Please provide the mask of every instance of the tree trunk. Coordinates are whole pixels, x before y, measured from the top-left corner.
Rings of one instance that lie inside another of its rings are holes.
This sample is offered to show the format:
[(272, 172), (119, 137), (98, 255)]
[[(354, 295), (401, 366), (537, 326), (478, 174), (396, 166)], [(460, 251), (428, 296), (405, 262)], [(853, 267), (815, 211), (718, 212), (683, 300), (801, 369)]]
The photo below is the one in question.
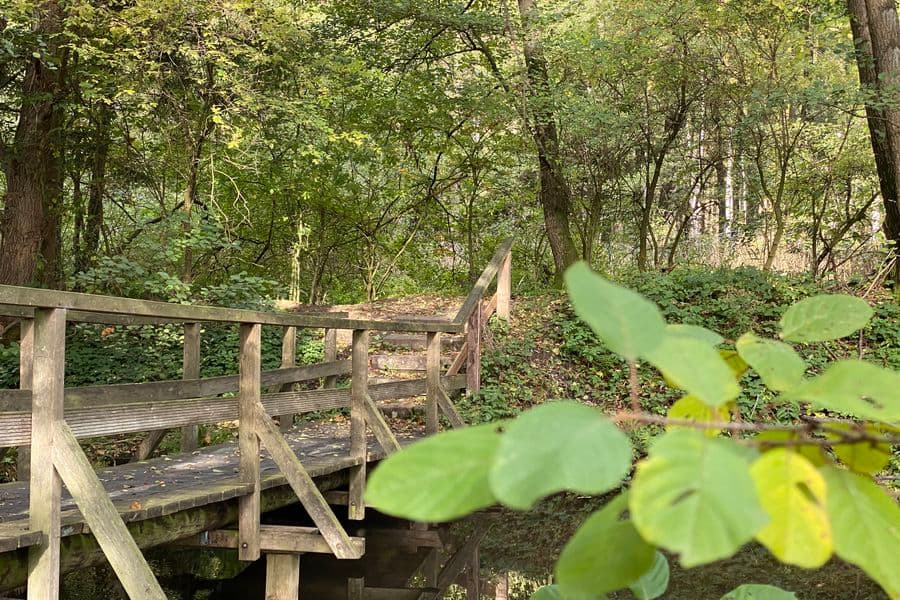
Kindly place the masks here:
[(91, 176), (83, 245), (83, 258), (82, 271), (94, 265), (100, 249), (100, 241), (104, 218), (104, 207), (103, 203), (106, 189), (106, 173), (110, 140), (110, 112), (108, 108), (101, 106), (96, 125), (91, 170)]
[(525, 35), (523, 50), (528, 80), (528, 94), (531, 106), (532, 134), (536, 146), (540, 177), (540, 200), (543, 210), (546, 232), (553, 256), (557, 280), (559, 280), (567, 267), (578, 260), (578, 252), (571, 233), (569, 217), (571, 201), (571, 192), (562, 170), (557, 128), (553, 111), (549, 106), (550, 92), (548, 70), (541, 43), (541, 34), (537, 24), (539, 13), (535, 0), (518, 0), (518, 7)]
[[(900, 241), (900, 209), (898, 205), (898, 184), (900, 180), (900, 108), (883, 108), (881, 96), (885, 89), (900, 84), (900, 26), (894, 0), (847, 0), (851, 26), (856, 46), (856, 56), (861, 87), (870, 89), (877, 98), (876, 103), (867, 103), (866, 110), (871, 140), (885, 213), (883, 228), (886, 239), (893, 245), (892, 253), (895, 257), (898, 252), (897, 245)], [(900, 283), (900, 263), (894, 269), (894, 280)]]
[[(27, 65), (22, 86), (22, 102), (12, 145), (3, 160), (6, 179), (6, 195), (0, 225), (0, 284), (27, 285), (34, 281), (41, 249), (57, 253), (49, 257), (52, 269), (58, 265), (58, 211), (62, 186), (61, 149), (57, 147), (60, 116), (58, 106), (63, 68), (62, 64), (52, 65), (45, 64), (45, 56), (57, 56), (58, 42), (54, 39), (62, 27), (62, 10), (57, 0), (48, 0), (39, 6), (35, 33), (49, 40), (45, 53), (39, 58), (32, 58)], [(43, 243), (46, 232), (55, 238)]]

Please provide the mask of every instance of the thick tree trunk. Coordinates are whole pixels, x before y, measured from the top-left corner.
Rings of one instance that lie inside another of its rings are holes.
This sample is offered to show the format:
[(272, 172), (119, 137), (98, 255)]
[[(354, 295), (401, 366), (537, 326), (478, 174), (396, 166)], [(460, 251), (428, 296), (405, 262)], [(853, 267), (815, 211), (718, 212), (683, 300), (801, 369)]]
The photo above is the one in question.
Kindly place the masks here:
[(550, 95), (548, 70), (541, 43), (541, 35), (537, 25), (538, 9), (535, 0), (518, 0), (518, 7), (525, 35), (523, 50), (528, 80), (528, 93), (531, 106), (532, 134), (536, 146), (540, 178), (540, 200), (543, 210), (546, 231), (553, 257), (558, 280), (569, 265), (578, 260), (578, 252), (572, 236), (569, 218), (571, 202), (571, 192), (562, 170), (557, 127), (552, 109), (548, 107)]
[[(897, 86), (900, 81), (900, 27), (894, 0), (848, 0), (847, 4), (856, 48), (856, 56), (861, 86), (867, 89), (880, 99), (885, 87)], [(897, 256), (897, 246), (900, 242), (900, 208), (898, 204), (898, 185), (900, 181), (900, 107), (885, 108), (881, 102), (867, 103), (866, 109), (871, 141), (879, 180), (885, 215), (883, 230), (888, 242), (894, 244), (893, 253)], [(894, 280), (900, 283), (900, 263), (894, 269)]]
[(91, 176), (82, 250), (82, 262), (79, 266), (79, 270), (84, 270), (94, 265), (100, 249), (100, 242), (104, 221), (104, 199), (106, 191), (106, 174), (110, 141), (110, 112), (108, 108), (100, 107), (95, 131), (91, 170)]
[[(12, 145), (3, 160), (7, 186), (3, 212), (0, 223), (0, 284), (27, 285), (34, 281), (41, 249), (55, 254), (48, 257), (52, 270), (58, 265), (58, 222), (62, 171), (60, 167), (61, 149), (56, 146), (60, 118), (58, 104), (63, 65), (47, 65), (43, 57), (31, 59), (27, 67), (22, 86), (22, 102)], [(49, 0), (39, 6), (35, 33), (49, 38), (46, 54), (54, 57), (57, 44), (52, 38), (62, 27), (62, 9), (56, 0)], [(48, 233), (56, 238), (43, 243), (44, 237)]]

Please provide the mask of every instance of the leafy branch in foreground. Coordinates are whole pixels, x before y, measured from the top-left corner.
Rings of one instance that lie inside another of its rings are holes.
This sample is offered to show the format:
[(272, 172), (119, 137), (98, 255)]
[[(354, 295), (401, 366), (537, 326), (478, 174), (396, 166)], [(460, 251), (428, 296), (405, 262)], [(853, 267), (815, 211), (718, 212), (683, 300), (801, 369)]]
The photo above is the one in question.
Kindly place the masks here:
[[(633, 373), (639, 360), (655, 366), (670, 385), (685, 392), (665, 416), (642, 412), (638, 386), (633, 382), (631, 408), (607, 417), (598, 409), (574, 402), (552, 402), (535, 407), (513, 420), (447, 432), (416, 443), (386, 460), (371, 476), (366, 502), (387, 513), (427, 521), (447, 521), (496, 503), (525, 511), (541, 498), (563, 490), (598, 495), (622, 488), (614, 499), (588, 518), (562, 551), (556, 566), (556, 584), (539, 590), (532, 599), (594, 600), (626, 587), (639, 599), (653, 599), (666, 592), (669, 566), (659, 549), (676, 554), (685, 569), (726, 559), (754, 538), (783, 563), (814, 569), (835, 555), (860, 567), (894, 598), (900, 597), (900, 507), (871, 477), (886, 466), (900, 435), (900, 374), (856, 359), (833, 362), (817, 375), (807, 376), (807, 365), (790, 344), (822, 342), (850, 335), (866, 325), (873, 312), (864, 301), (849, 296), (825, 295), (806, 299), (788, 308), (780, 321), (781, 340), (764, 339), (748, 332), (727, 349), (721, 336), (702, 327), (666, 324), (656, 306), (638, 294), (610, 283), (580, 263), (565, 276), (573, 306), (603, 342), (627, 361)], [(741, 418), (738, 398), (742, 376), (752, 368), (782, 402), (795, 404), (802, 416), (792, 424), (749, 422)], [(636, 463), (630, 440), (615, 424), (631, 429), (645, 423), (666, 428)], [(769, 586), (745, 585), (724, 596), (728, 599), (782, 600), (795, 595)]]

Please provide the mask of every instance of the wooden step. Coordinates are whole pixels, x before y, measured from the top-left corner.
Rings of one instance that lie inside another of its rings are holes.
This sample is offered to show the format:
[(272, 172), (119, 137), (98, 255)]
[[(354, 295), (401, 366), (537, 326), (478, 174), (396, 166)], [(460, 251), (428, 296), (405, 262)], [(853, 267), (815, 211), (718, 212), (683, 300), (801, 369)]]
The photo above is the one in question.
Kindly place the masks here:
[[(383, 355), (377, 354), (370, 356), (370, 364), (371, 368), (378, 370), (409, 371), (426, 371), (426, 356), (423, 354), (397, 354)], [(441, 356), (441, 363), (442, 369), (446, 370), (452, 362), (454, 357), (450, 356)]]
[[(376, 337), (376, 341), (388, 346), (416, 350), (424, 350), (426, 343), (426, 334), (388, 332)], [(446, 350), (459, 350), (464, 342), (464, 336), (456, 335), (442, 335), (442, 347)]]

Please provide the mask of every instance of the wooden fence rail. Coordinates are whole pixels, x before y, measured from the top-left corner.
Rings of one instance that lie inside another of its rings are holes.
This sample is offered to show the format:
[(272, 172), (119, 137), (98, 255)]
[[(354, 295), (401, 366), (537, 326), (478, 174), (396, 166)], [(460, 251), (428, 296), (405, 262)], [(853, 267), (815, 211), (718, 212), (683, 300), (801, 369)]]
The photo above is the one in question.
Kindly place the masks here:
[[(401, 447), (375, 401), (425, 395), (426, 433), (438, 432), (442, 414), (453, 427), (465, 426), (450, 397), (459, 389), (478, 390), (482, 327), (492, 314), (509, 319), (511, 239), (500, 246), (453, 320), (354, 320), (345, 315), (298, 315), (183, 305), (0, 285), (0, 314), (20, 318), (21, 349), (19, 390), (0, 390), (0, 447), (20, 446), (23, 476), (28, 477), (30, 530), (28, 563), (28, 599), (56, 599), (59, 595), (62, 485), (64, 481), (84, 520), (131, 598), (156, 599), (165, 597), (132, 536), (78, 443), (78, 438), (151, 431), (145, 455), (168, 429), (181, 428), (182, 452), (197, 448), (197, 425), (238, 419), (239, 476), (237, 548), (241, 560), (256, 560), (262, 553), (260, 448), (264, 446), (317, 528), (302, 533), (310, 548), (327, 548), (339, 558), (358, 558), (365, 549), (358, 539), (349, 537), (303, 463), (282, 435), (298, 413), (350, 407), (348, 518), (358, 520), (365, 516), (364, 489), (368, 459), (367, 428), (386, 454)], [(183, 373), (180, 380), (64, 388), (66, 321), (138, 325), (178, 323), (184, 327)], [(371, 331), (424, 332), (426, 337), (425, 378), (369, 384), (369, 340)], [(200, 339), (202, 322), (235, 323), (239, 328), (239, 375), (200, 378)], [(295, 349), (298, 328), (325, 329), (325, 362), (296, 367)], [(284, 328), (280, 369), (261, 371), (261, 329), (263, 325)], [(441, 335), (467, 330), (467, 341), (446, 373), (442, 372)], [(338, 361), (335, 340), (337, 329), (352, 331), (351, 359)], [(321, 389), (296, 390), (293, 383), (324, 379)], [(351, 375), (350, 389), (336, 387), (336, 376)], [(487, 303), (482, 300), (495, 277), (498, 290)], [(272, 419), (279, 416), (281, 428)]]

